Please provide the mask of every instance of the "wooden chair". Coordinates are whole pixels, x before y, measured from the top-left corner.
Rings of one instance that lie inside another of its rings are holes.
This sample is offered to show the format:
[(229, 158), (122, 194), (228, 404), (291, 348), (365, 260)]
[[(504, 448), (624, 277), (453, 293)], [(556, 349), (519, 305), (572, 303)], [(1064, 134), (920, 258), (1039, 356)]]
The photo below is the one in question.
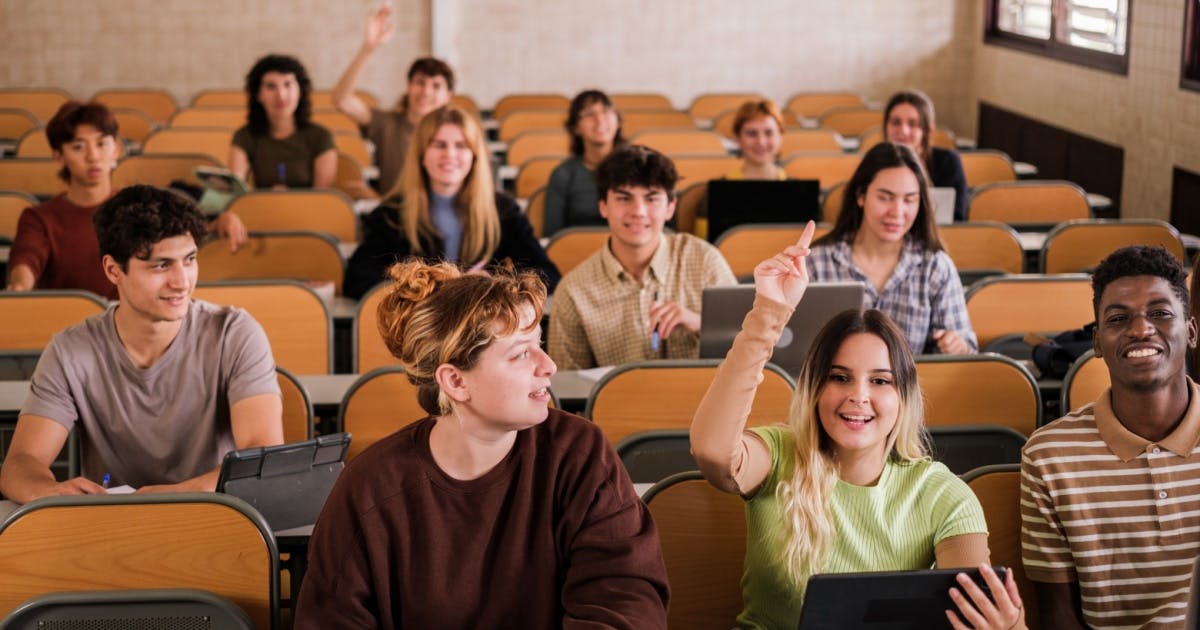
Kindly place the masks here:
[(225, 129), (232, 135), (233, 131), (247, 124), (248, 116), (245, 106), (237, 107), (205, 107), (180, 109), (168, 121), (167, 128), (175, 128), (190, 129), (194, 128), (205, 129)]
[(1021, 553), (1020, 464), (1008, 464), (982, 467), (963, 475), (963, 479), (976, 495), (983, 509), (988, 528), (988, 540), (991, 564), (995, 566), (1004, 566), (1013, 572), (1024, 607), (1025, 622), (1030, 630), (1039, 630), (1040, 625), (1037, 599), (1032, 582), (1026, 577)]
[(679, 191), (692, 184), (722, 177), (741, 165), (741, 159), (731, 156), (683, 156), (673, 158), (679, 179), (676, 186)]
[(1059, 275), (1015, 275), (984, 278), (970, 287), (966, 295), (966, 303), (971, 323), (982, 349), (1003, 335), (1015, 333), (1044, 332), (1057, 332), (1080, 328), (1094, 319), (1090, 276), (1082, 274), (1063, 274)]
[(995, 182), (1014, 182), (1017, 178), (1011, 158), (1002, 151), (982, 149), (959, 153), (968, 187), (972, 188)]
[(277, 365), (297, 375), (330, 374), (332, 366), (332, 324), (328, 308), (312, 289), (296, 281), (275, 280), (271, 281), (242, 281), (202, 282), (195, 290), (192, 297), (217, 304), (236, 306), (249, 312), (264, 329)]
[(835, 109), (860, 109), (865, 107), (865, 103), (860, 95), (846, 92), (847, 93), (799, 93), (790, 98), (784, 108), (800, 117), (814, 119), (826, 112)]
[(916, 358), (917, 373), (925, 403), (925, 424), (930, 427), (984, 424), (1006, 426), (1028, 436), (1041, 424), (1042, 404), (1037, 382), (1027, 368), (1011, 358), (996, 354), (986, 353), (965, 355), (921, 355)]
[(312, 403), (307, 390), (297, 377), (283, 367), (276, 366), (277, 380), (281, 391), (282, 403), (282, 418), (285, 444), (310, 439), (314, 436), (314, 415)]
[(1111, 379), (1107, 366), (1103, 360), (1095, 356), (1094, 351), (1090, 350), (1077, 359), (1068, 370), (1063, 380), (1060, 400), (1061, 404), (1060, 409), (1064, 414), (1099, 398), (1111, 385)]
[(71, 96), (66, 92), (57, 88), (1, 88), (0, 93), (0, 109), (20, 109), (25, 110), (35, 116), (39, 124), (43, 125), (50, 120), (53, 116)]
[(81, 290), (38, 290), (26, 292), (0, 291), (0, 350), (43, 350), (52, 336), (67, 327), (78, 323), (91, 316), (102, 313), (109, 307), (102, 298), (90, 292)]
[[(799, 240), (804, 228), (804, 224), (743, 224), (729, 229), (720, 235), (715, 245), (730, 267), (736, 277), (741, 278), (752, 275), (754, 268), (773, 253), (781, 251), (787, 246), (795, 244)], [(820, 224), (814, 234), (814, 240), (827, 233), (830, 229), (827, 224)]]
[(714, 132), (694, 129), (686, 130), (666, 130), (644, 131), (632, 137), (631, 142), (649, 147), (659, 151), (669, 156), (679, 156), (683, 155), (696, 156), (706, 155), (725, 156), (729, 154), (720, 135)]
[(33, 114), (23, 109), (9, 108), (0, 109), (0, 139), (13, 140), (20, 138), (31, 131), (41, 129), (41, 123)]
[(822, 198), (822, 205), (821, 218), (822, 222), (831, 225), (835, 224), (841, 212), (844, 200), (845, 188), (849, 182), (843, 181), (833, 185), (826, 190)]
[[(630, 363), (616, 367), (596, 383), (588, 399), (585, 415), (598, 425), (613, 445), (617, 444), (630, 435), (643, 431), (663, 429), (685, 429), (689, 427), (695, 411), (713, 378), (720, 359), (697, 359), (693, 360), (660, 360)], [(757, 426), (785, 421), (795, 384), (782, 369), (773, 364), (768, 364), (751, 408), (747, 426)]]
[(353, 208), (353, 201), (339, 191), (323, 190), (298, 190), (278, 191), (262, 190), (247, 193), (236, 198), (229, 204), (227, 211), (234, 212), (241, 218), (247, 230), (254, 232), (305, 231), (326, 233), (339, 242), (357, 242), (358, 220)]
[(861, 160), (860, 155), (839, 152), (817, 153), (799, 153), (787, 158), (784, 167), (788, 177), (792, 179), (818, 179), (822, 188), (828, 188), (839, 182), (850, 180)]
[(965, 223), (957, 223), (938, 227), (938, 233), (943, 245), (960, 273), (975, 273), (987, 271), (995, 271), (1011, 274), (1018, 274), (1023, 271), (1024, 261), (1024, 252), (1017, 234), (1011, 227), (1003, 223), (988, 221), (973, 221)]
[(472, 114), (478, 120), (482, 119), (481, 110), (475, 100), (471, 96), (464, 94), (456, 93), (451, 96), (450, 103), (459, 108)]
[(665, 130), (669, 129), (692, 130), (696, 129), (694, 120), (686, 113), (671, 109), (656, 109), (658, 110), (622, 111), (621, 116), (621, 127), (624, 137), (629, 137), (650, 130)]
[(615, 93), (609, 95), (615, 109), (619, 111), (648, 110), (660, 110), (673, 109), (673, 105), (665, 95), (653, 93)]
[(371, 163), (372, 159), (371, 153), (368, 149), (366, 143), (357, 130), (353, 132), (345, 132), (343, 131), (333, 132), (334, 145), (340, 153), (344, 153), (352, 157), (361, 164), (365, 165)]
[(523, 133), (515, 137), (509, 142), (505, 160), (507, 164), (519, 167), (533, 158), (544, 157), (557, 157), (562, 159), (569, 155), (570, 143), (570, 136), (562, 130), (531, 130)]
[(350, 154), (340, 151), (338, 153), (334, 187), (354, 200), (369, 199), (378, 199), (379, 195), (368, 185), (364, 164)]
[(154, 121), (144, 113), (138, 110), (125, 108), (119, 108), (110, 110), (118, 124), (118, 134), (125, 141), (142, 144), (156, 128)]
[(312, 122), (325, 127), (331, 132), (335, 134), (341, 132), (356, 134), (360, 133), (358, 123), (347, 115), (335, 109), (316, 109), (314, 105), (314, 110), (312, 114)]
[(546, 248), (546, 254), (564, 276), (570, 271), (583, 262), (607, 243), (609, 232), (608, 227), (570, 227), (559, 231), (552, 236)]
[(740, 93), (714, 93), (702, 94), (696, 97), (689, 106), (687, 110), (692, 119), (698, 123), (710, 121), (722, 112), (740, 107), (744, 102), (751, 100), (763, 100), (763, 96), (755, 93), (744, 92)]
[(398, 362), (385, 345), (378, 328), (378, 310), (380, 302), (393, 289), (389, 282), (381, 282), (359, 299), (352, 325), (353, 360), (355, 373), (364, 374), (377, 368), (388, 366), (397, 366)]
[(863, 107), (851, 107), (847, 108), (836, 108), (828, 110), (821, 115), (819, 119), (820, 127), (832, 130), (845, 137), (857, 137), (870, 127), (879, 125), (883, 115), (882, 111)]
[(417, 387), (411, 383), (400, 366), (387, 366), (374, 369), (358, 378), (346, 392), (341, 404), (338, 422), (339, 429), (352, 434), (352, 440), (345, 460), (350, 461), (372, 444), (406, 426), (429, 415), (418, 403)]
[(19, 191), (2, 190), (0, 194), (0, 240), (12, 241), (16, 233), (20, 216), (24, 210), (40, 203), (35, 197)]
[(1161, 220), (1149, 219), (1126, 219), (1121, 221), (1101, 220), (1074, 220), (1058, 224), (1048, 234), (1041, 250), (1039, 268), (1041, 273), (1056, 273), (1089, 272), (1104, 258), (1120, 247), (1136, 245), (1154, 245), (1163, 246), (1183, 264), (1188, 264), (1182, 239), (1174, 226)]
[(154, 132), (144, 142), (142, 150), (143, 155), (168, 154), (202, 154), (210, 156), (223, 166), (227, 166), (232, 140), (232, 131), (218, 128), (178, 128), (168, 127)]
[(230, 88), (226, 89), (206, 89), (197, 93), (190, 104), (190, 108), (209, 108), (222, 107), (226, 108), (241, 107), (244, 112), (247, 105), (247, 96), (244, 90), (240, 88)]
[(173, 96), (165, 90), (159, 89), (109, 89), (100, 91), (93, 96), (93, 100), (105, 104), (110, 110), (121, 109), (135, 110), (143, 114), (155, 125), (164, 125), (177, 110), (177, 104)]
[(634, 484), (656, 483), (678, 473), (698, 470), (698, 466), (691, 452), (689, 431), (685, 429), (643, 431), (633, 434), (624, 439), (614, 447), (625, 468)]
[(546, 186), (553, 171), (563, 160), (559, 157), (538, 157), (527, 161), (519, 168), (514, 184), (514, 193), (517, 198), (528, 198), (537, 190)]
[(790, 156), (798, 153), (817, 152), (838, 152), (843, 150), (839, 141), (837, 132), (825, 129), (806, 129), (800, 130), (788, 129), (782, 134), (780, 156)]
[(533, 230), (535, 236), (540, 239), (544, 236), (546, 193), (546, 187), (540, 187), (529, 198), (525, 212)]
[(252, 618), (257, 628), (275, 628), (278, 623), (279, 590), (278, 555), (273, 534), (263, 517), (245, 502), (221, 493), (181, 493), (177, 494), (64, 496), (43, 498), (20, 507), (0, 525), (0, 617), (7, 617), (18, 605), (34, 597), (56, 592), (135, 589), (190, 588), (208, 591), (231, 600)]
[(656, 484), (644, 496), (657, 528), (671, 591), (671, 604), (668, 611), (668, 627), (702, 630), (722, 630), (737, 626), (736, 619), (743, 609), (741, 581), (746, 550), (746, 522), (744, 502), (735, 495), (719, 491), (701, 477), (697, 471), (674, 475)]
[(335, 239), (325, 233), (298, 231), (280, 231), (276, 232), (250, 232), (247, 242), (235, 253), (230, 252), (227, 242), (215, 240), (201, 246), (198, 258), (200, 281), (284, 279), (318, 283), (328, 282), (333, 284), (335, 293), (340, 296), (344, 270), (344, 263)]
[(497, 131), (497, 136), (500, 141), (509, 142), (521, 134), (532, 131), (553, 131), (562, 130), (567, 114), (564, 110), (552, 109), (529, 109), (513, 111), (501, 119)]
[[(676, 229), (680, 232), (691, 233), (704, 238), (707, 233), (707, 217), (700, 217), (700, 212), (706, 202), (707, 181), (694, 182), (682, 189), (677, 195), (675, 215), (674, 216)], [(703, 228), (703, 234), (698, 229)]]
[(543, 94), (527, 93), (523, 94), (510, 94), (499, 99), (492, 110), (492, 118), (503, 121), (510, 113), (520, 110), (557, 110), (560, 115), (560, 124), (565, 120), (570, 101), (567, 97), (559, 94)]
[(1032, 224), (1045, 225), (1074, 220), (1087, 220), (1090, 216), (1090, 207), (1083, 189), (1071, 182), (1047, 180), (1030, 181), (992, 182), (973, 189), (968, 199), (968, 216), (973, 221), (996, 221), (1012, 224)]
[(0, 190), (18, 190), (42, 198), (48, 198), (66, 190), (66, 183), (57, 177), (60, 168), (53, 158), (14, 158), (0, 160)]
[(224, 164), (222, 160), (205, 154), (189, 153), (191, 154), (166, 154), (129, 156), (119, 162), (113, 174), (113, 187), (117, 189), (136, 184), (144, 184), (167, 188), (171, 182), (178, 180), (196, 186), (204, 185), (195, 177), (194, 170), (197, 166), (222, 168)]

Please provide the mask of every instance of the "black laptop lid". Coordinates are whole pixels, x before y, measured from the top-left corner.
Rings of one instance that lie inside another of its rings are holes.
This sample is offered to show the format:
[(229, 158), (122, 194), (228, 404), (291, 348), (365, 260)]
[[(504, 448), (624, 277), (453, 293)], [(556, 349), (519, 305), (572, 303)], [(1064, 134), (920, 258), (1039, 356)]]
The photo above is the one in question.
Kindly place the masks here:
[(713, 243), (726, 230), (737, 225), (752, 223), (802, 223), (820, 220), (820, 188), (818, 180), (786, 180), (780, 181), (715, 179), (709, 181), (707, 189), (708, 229), (708, 240)]
[(344, 460), (351, 438), (350, 433), (338, 433), (298, 442), (275, 446), (244, 449), (227, 453), (222, 463), (216, 490), (243, 499), (262, 514), (274, 532), (314, 524), (336, 480), (344, 466)]
[[(943, 611), (957, 609), (949, 595), (950, 587), (957, 586), (956, 575), (961, 572), (968, 573), (985, 592), (990, 594), (977, 569), (934, 569), (936, 570), (814, 575), (808, 581), (799, 626), (799, 630), (844, 630), (848, 629), (893, 630), (952, 629)], [(994, 567), (995, 572), (1002, 582), (1006, 579), (1006, 568)]]

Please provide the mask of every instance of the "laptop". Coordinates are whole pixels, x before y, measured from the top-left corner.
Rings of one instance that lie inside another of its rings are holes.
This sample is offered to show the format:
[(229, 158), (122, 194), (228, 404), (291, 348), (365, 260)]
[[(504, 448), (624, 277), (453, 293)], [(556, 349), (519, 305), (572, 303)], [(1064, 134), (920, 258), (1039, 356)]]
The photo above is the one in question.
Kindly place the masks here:
[(344, 460), (351, 438), (350, 433), (337, 433), (289, 444), (232, 451), (226, 454), (220, 470), (216, 490), (244, 500), (261, 513), (273, 531), (277, 533), (295, 528), (313, 525), (344, 465)]
[[(817, 334), (829, 320), (846, 309), (862, 309), (864, 288), (858, 282), (814, 283), (809, 285), (803, 297), (786, 326), (770, 360), (781, 367), (792, 377), (796, 377)], [(753, 285), (744, 285), (704, 288), (702, 296), (701, 311), (700, 358), (724, 358), (753, 303), (755, 294)]]
[[(799, 626), (799, 630), (888, 629), (952, 629), (943, 611), (957, 609), (948, 592), (950, 587), (957, 586), (956, 574), (967, 572), (985, 592), (991, 594), (977, 569), (935, 569), (933, 570), (865, 573), (825, 574), (812, 576), (808, 581)], [(1007, 568), (993, 567), (1002, 582), (1006, 579)]]
[(820, 186), (818, 180), (787, 180), (779, 181), (714, 179), (709, 181), (707, 188), (708, 241), (715, 243), (719, 236), (731, 227), (751, 223), (804, 223), (810, 220), (820, 221)]
[(952, 187), (932, 187), (929, 189), (932, 204), (934, 209), (935, 220), (938, 225), (945, 225), (954, 223), (954, 213), (957, 195), (956, 189)]

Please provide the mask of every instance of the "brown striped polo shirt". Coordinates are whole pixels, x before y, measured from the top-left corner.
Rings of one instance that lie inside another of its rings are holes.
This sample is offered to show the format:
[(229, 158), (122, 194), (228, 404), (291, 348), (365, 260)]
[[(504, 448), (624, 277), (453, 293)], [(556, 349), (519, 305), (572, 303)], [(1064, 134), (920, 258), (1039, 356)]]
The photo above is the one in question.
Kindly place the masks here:
[(1027, 575), (1031, 580), (1054, 583), (1079, 581), (1084, 621), (1096, 628), (1182, 628), (1185, 617), (1193, 564), (1200, 549), (1200, 401), (1197, 385), (1189, 380), (1190, 403), (1180, 424), (1170, 435), (1155, 444), (1127, 430), (1114, 416), (1108, 390), (1099, 399), (1036, 431), (1023, 449), (1021, 505), (1022, 524), (1022, 555)]

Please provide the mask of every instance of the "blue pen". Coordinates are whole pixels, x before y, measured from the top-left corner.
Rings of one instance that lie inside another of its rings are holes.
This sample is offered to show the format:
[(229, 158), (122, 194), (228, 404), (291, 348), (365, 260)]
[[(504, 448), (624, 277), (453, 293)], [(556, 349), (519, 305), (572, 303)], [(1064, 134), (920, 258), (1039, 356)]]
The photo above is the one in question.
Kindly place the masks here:
[[(653, 352), (658, 352), (660, 347), (660, 335), (657, 326), (652, 330), (651, 337), (651, 348)], [(654, 304), (658, 302), (659, 295), (657, 289), (654, 294), (653, 300)]]
[(110, 487), (111, 477), (110, 473), (106, 472), (103, 476), (101, 485), (104, 489), (108, 489)]
[(277, 184), (282, 185), (287, 185), (286, 174), (286, 169), (285, 164), (281, 162), (277, 166)]

